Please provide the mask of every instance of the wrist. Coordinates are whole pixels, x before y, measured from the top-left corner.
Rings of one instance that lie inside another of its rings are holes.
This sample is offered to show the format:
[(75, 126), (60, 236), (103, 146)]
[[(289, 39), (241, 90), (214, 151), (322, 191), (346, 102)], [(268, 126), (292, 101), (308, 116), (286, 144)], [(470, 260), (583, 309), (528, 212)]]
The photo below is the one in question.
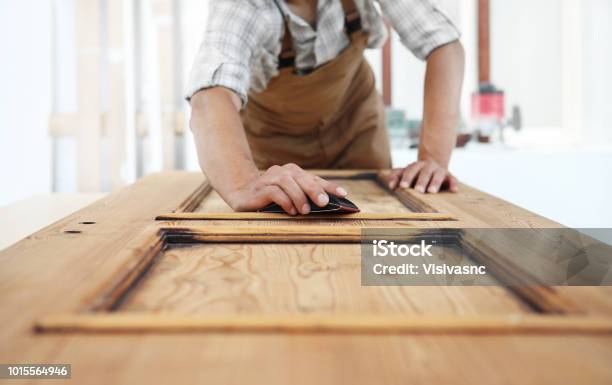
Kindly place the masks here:
[(432, 162), (448, 170), (448, 166), (450, 161), (449, 156), (447, 156), (435, 155), (419, 149), (417, 160), (419, 161), (426, 162)]
[(243, 189), (257, 179), (260, 175), (260, 171), (253, 165), (252, 167), (245, 168), (241, 170), (236, 170), (230, 177), (229, 175), (227, 181), (225, 184), (225, 189), (228, 193), (232, 193)]
[(255, 180), (256, 180), (259, 175), (259, 171), (253, 162), (235, 162), (234, 164), (223, 167), (224, 171), (219, 170), (218, 168), (213, 172), (204, 172), (212, 184), (214, 188), (225, 201), (229, 204), (232, 196), (243, 189)]

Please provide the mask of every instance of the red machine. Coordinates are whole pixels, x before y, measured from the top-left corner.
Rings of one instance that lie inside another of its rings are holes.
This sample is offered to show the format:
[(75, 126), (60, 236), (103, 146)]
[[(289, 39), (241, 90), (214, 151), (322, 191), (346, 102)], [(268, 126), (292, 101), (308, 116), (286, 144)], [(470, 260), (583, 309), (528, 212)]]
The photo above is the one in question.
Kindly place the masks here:
[(479, 142), (488, 143), (496, 130), (499, 130), (500, 140), (503, 141), (503, 132), (505, 127), (511, 126), (516, 130), (520, 130), (521, 126), (521, 115), (518, 106), (513, 107), (512, 115), (509, 119), (505, 119), (505, 96), (503, 91), (497, 88), (491, 83), (490, 68), (489, 16), (490, 12), (489, 5), (489, 0), (478, 0), (478, 78), (479, 82), (478, 91), (472, 94), (472, 101), (471, 113), (472, 127), (477, 137)]

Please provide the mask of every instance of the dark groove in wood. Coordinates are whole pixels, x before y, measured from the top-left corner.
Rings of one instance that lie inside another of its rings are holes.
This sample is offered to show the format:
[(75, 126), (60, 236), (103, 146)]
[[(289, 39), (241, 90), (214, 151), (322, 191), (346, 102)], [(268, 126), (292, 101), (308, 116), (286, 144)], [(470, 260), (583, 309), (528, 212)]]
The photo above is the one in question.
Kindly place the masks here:
[(531, 274), (523, 269), (515, 265), (505, 257), (491, 249), (483, 250), (483, 246), (471, 244), (464, 236), (460, 240), (460, 245), (464, 251), (469, 250), (470, 257), (476, 262), (486, 266), (489, 273), (499, 281), (504, 284), (505, 288), (536, 312), (550, 314), (583, 314), (584, 312), (578, 309), (573, 302), (560, 296), (552, 287), (546, 286)]
[(184, 201), (172, 212), (178, 213), (185, 212), (192, 212), (200, 205), (203, 200), (212, 190), (211, 184), (207, 181), (205, 181)]
[(408, 190), (402, 189), (390, 190), (388, 186), (388, 181), (383, 177), (379, 175), (376, 179), (376, 181), (380, 187), (384, 189), (388, 193), (392, 195), (397, 199), (405, 206), (412, 211), (418, 213), (438, 213), (439, 211), (416, 196)]
[(110, 283), (100, 290), (100, 294), (96, 295), (91, 303), (85, 310), (89, 312), (114, 311), (118, 308), (120, 302), (144, 278), (154, 262), (163, 252), (166, 246), (166, 242), (165, 235), (160, 231), (157, 236), (140, 256), (135, 256), (134, 260), (128, 261), (127, 266), (122, 267), (119, 273), (112, 279)]

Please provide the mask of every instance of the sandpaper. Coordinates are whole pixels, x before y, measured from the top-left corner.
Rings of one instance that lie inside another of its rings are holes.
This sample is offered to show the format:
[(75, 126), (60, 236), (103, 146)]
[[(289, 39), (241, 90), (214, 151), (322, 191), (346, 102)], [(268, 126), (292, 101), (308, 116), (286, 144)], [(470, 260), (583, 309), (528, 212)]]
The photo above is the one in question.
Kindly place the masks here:
[[(311, 208), (310, 214), (327, 213), (342, 214), (355, 213), (361, 211), (354, 203), (347, 199), (329, 195), (329, 202), (325, 207), (320, 207), (315, 204), (309, 199), (308, 202)], [(258, 212), (273, 213), (287, 213), (278, 204), (274, 203), (258, 210)]]

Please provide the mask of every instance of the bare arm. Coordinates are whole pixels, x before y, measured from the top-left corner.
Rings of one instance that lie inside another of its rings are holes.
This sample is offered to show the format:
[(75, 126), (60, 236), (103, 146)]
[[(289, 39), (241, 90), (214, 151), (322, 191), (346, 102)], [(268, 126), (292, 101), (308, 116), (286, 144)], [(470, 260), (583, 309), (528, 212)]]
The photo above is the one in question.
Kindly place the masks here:
[(427, 60), (427, 67), (425, 81), (423, 122), (421, 132), (418, 161), (405, 168), (394, 170), (390, 184), (391, 188), (399, 187), (406, 188), (413, 186), (417, 191), (435, 193), (439, 191), (442, 186), (446, 186), (453, 192), (457, 191), (457, 181), (448, 171), (452, 151), (455, 145), (456, 137), (456, 129), (459, 123), (460, 113), (460, 98), (464, 69), (464, 51), (460, 42), (456, 41), (433, 50)]
[(200, 166), (222, 198), (236, 211), (251, 211), (263, 207), (272, 202), (279, 204), (286, 212), (294, 215), (298, 213), (307, 214), (310, 210), (307, 197), (320, 206), (325, 206), (329, 201), (328, 193), (343, 196), (347, 195), (346, 191), (338, 186), (301, 169), (298, 165), (291, 164), (274, 166), (263, 172), (258, 170), (253, 159), (239, 114), (241, 100), (233, 91), (218, 86), (195, 93), (191, 100), (192, 112), (190, 124), (196, 144)]
[(462, 46), (458, 41), (436, 49), (428, 58), (425, 81), (423, 127), (421, 134), (419, 153), (419, 160), (433, 160), (445, 168), (449, 165), (451, 153), (455, 145), (456, 137), (456, 129), (459, 123), (460, 115), (460, 97), (464, 71), (464, 51)]
[(240, 188), (257, 177), (257, 172), (239, 115), (241, 100), (234, 92), (222, 87), (216, 87), (196, 93), (191, 99), (192, 111), (190, 125), (195, 139), (200, 167), (210, 180), (217, 192), (223, 197), (229, 196), (231, 192)]

